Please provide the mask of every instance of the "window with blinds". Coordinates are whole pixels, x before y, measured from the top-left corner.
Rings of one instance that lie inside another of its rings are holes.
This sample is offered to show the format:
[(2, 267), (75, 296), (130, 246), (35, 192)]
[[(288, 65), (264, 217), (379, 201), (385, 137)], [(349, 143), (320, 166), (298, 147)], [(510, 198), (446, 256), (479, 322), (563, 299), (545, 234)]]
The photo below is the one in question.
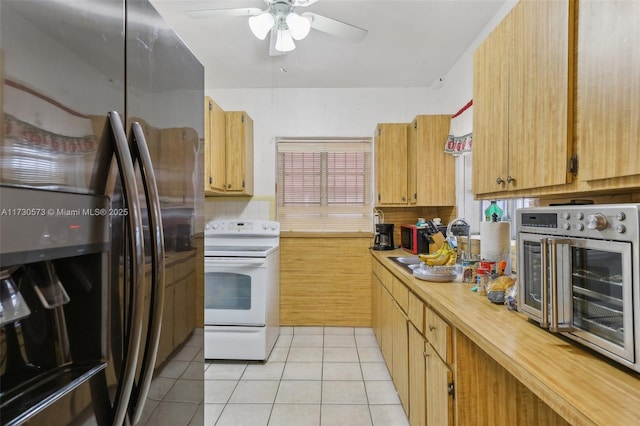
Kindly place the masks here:
[(318, 232), (370, 232), (372, 224), (371, 165), (371, 140), (367, 139), (356, 139), (323, 140), (315, 139), (281, 139), (277, 141), (277, 188), (276, 192), (277, 210), (277, 218), (283, 231)]

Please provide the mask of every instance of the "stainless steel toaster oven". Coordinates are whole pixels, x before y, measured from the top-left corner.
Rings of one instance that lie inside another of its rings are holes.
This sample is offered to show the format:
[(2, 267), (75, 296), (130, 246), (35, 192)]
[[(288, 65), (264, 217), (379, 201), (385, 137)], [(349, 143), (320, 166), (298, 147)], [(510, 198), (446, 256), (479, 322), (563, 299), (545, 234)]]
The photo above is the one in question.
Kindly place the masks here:
[(518, 271), (518, 309), (552, 333), (560, 333), (635, 371), (640, 371), (640, 204), (597, 205), (593, 204), (527, 208), (518, 210), (516, 216)]

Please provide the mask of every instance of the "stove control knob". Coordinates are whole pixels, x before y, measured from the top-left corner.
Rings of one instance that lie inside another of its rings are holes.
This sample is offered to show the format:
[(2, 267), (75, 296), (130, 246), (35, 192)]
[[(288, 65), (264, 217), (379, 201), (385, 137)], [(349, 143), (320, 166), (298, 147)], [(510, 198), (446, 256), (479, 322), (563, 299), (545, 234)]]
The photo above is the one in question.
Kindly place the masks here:
[(576, 212), (576, 218), (579, 220), (583, 220), (584, 218), (584, 214), (582, 212), (578, 212), (577, 214)]
[(210, 230), (211, 228), (212, 227), (208, 224), (205, 225), (205, 230)]
[(616, 219), (620, 221), (621, 221), (625, 220), (626, 216), (624, 212), (618, 212), (616, 215)]
[(579, 231), (583, 231), (584, 229), (584, 224), (580, 223), (577, 223), (576, 225), (576, 229)]
[(589, 215), (587, 219), (587, 227), (592, 230), (596, 230), (601, 231), (605, 229), (607, 225), (607, 220), (605, 216), (600, 213), (596, 213), (598, 214)]
[(265, 230), (269, 228), (269, 224), (267, 222), (263, 222), (263, 229), (265, 229)]
[(570, 223), (565, 223), (564, 222), (563, 227), (566, 230), (570, 230), (571, 228), (571, 227)]
[(218, 229), (219, 225), (218, 223), (213, 223), (212, 226), (213, 229)]
[(277, 228), (277, 224), (273, 223), (272, 225), (271, 223), (271, 230), (276, 230)]
[(621, 224), (616, 227), (616, 232), (620, 233), (621, 234), (626, 232), (626, 226)]
[(565, 212), (563, 213), (563, 217), (565, 220), (569, 220), (571, 218), (571, 214), (569, 212)]

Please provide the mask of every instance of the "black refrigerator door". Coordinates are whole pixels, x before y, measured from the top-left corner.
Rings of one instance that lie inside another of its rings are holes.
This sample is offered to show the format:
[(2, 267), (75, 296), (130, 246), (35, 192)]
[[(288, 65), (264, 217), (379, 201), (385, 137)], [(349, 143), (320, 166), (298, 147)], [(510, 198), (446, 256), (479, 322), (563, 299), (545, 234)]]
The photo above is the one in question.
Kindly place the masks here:
[(124, 0), (70, 0), (58, 1), (36, 0), (3, 0), (1, 6), (1, 70), (3, 74), (2, 99), (3, 132), (0, 147), (0, 184), (103, 195), (107, 181), (108, 168), (102, 158), (111, 156), (108, 129), (107, 113), (114, 110), (124, 114)]
[[(196, 310), (195, 289), (204, 285), (194, 280), (185, 280), (178, 282), (165, 282), (164, 276), (175, 276), (171, 269), (175, 267), (170, 260), (195, 255), (197, 267), (203, 268), (203, 252), (195, 248), (194, 240), (198, 225), (203, 223), (204, 197), (202, 181), (202, 145), (204, 126), (204, 68), (174, 32), (147, 1), (127, 1), (126, 39), (127, 55), (126, 128), (134, 154), (142, 154), (137, 162), (139, 187), (156, 190), (144, 201), (148, 207), (144, 226), (147, 270), (153, 271), (145, 314), (144, 334), (147, 338), (139, 354), (140, 367), (136, 379), (129, 408), (129, 418), (135, 423), (141, 419), (154, 367), (167, 361), (174, 350), (190, 337), (197, 325), (189, 313)], [(152, 179), (144, 179), (150, 173), (155, 176), (156, 185), (149, 188)], [(202, 382), (199, 408), (202, 409), (204, 382)], [(166, 275), (162, 263), (166, 257), (168, 266)], [(153, 207), (154, 203), (159, 209), (154, 219)], [(144, 165), (145, 150), (150, 164)], [(163, 310), (170, 314), (163, 319)], [(150, 410), (144, 415), (151, 415)]]
[[(125, 0), (3, 0), (0, 4), (0, 46), (3, 83), (1, 92), (3, 124), (0, 140), (0, 183), (3, 187), (32, 188), (54, 194), (77, 194), (108, 195), (113, 209), (125, 194), (138, 199), (133, 165), (123, 124), (125, 108)], [(88, 259), (55, 261), (56, 269), (73, 271), (59, 275), (71, 298), (55, 315), (40, 315), (57, 323), (57, 329), (67, 329), (65, 344), (70, 355), (58, 363), (100, 362), (104, 366), (87, 380), (65, 381), (64, 377), (45, 398), (47, 403), (37, 405), (37, 412), (29, 411), (34, 405), (28, 400), (23, 412), (28, 413), (29, 424), (74, 424), (86, 421), (107, 424), (124, 417), (130, 398), (142, 329), (141, 309), (131, 308), (143, 302), (144, 286), (131, 285), (123, 290), (109, 286), (107, 277), (113, 274), (108, 265), (114, 253), (108, 249)], [(138, 267), (125, 266), (126, 273), (142, 281), (144, 252), (136, 253), (136, 245), (142, 247), (142, 223), (136, 203), (127, 203), (123, 231), (130, 239), (127, 259), (138, 257)], [(69, 233), (56, 227), (57, 222), (43, 217), (43, 239), (58, 238)], [(51, 328), (44, 322), (40, 328), (28, 328), (17, 323), (11, 328), (21, 331), (26, 339), (37, 338)], [(86, 350), (88, 341), (80, 336), (97, 336), (101, 354)], [(0, 404), (10, 402), (11, 391), (3, 380)], [(9, 418), (3, 411), (1, 423), (23, 422), (24, 417)], [(121, 181), (118, 177), (126, 168), (130, 177)], [(34, 270), (30, 264), (16, 265), (23, 270)], [(94, 264), (84, 273), (73, 272)], [(83, 286), (91, 297), (83, 296)], [(113, 407), (123, 408), (118, 415)], [(79, 215), (91, 215), (80, 210)]]

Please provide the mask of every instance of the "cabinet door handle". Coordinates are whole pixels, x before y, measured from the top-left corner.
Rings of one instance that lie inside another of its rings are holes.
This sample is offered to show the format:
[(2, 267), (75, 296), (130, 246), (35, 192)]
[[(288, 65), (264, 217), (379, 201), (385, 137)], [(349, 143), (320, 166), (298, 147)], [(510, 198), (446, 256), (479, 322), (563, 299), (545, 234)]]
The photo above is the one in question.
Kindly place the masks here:
[(449, 383), (447, 387), (447, 392), (449, 396), (454, 396), (455, 394), (455, 388), (454, 383)]
[(405, 200), (406, 202), (406, 198), (404, 195), (402, 198), (403, 203)]
[(496, 180), (496, 183), (499, 185), (503, 184), (505, 181), (500, 177), (499, 176)]
[(435, 330), (435, 326), (429, 325), (428, 324), (429, 331), (433, 331)]
[(507, 175), (506, 182), (508, 183), (510, 183), (516, 180), (509, 175), (508, 177)]
[(429, 356), (427, 352), (425, 351), (424, 350), (423, 355), (426, 359), (428, 356)]

